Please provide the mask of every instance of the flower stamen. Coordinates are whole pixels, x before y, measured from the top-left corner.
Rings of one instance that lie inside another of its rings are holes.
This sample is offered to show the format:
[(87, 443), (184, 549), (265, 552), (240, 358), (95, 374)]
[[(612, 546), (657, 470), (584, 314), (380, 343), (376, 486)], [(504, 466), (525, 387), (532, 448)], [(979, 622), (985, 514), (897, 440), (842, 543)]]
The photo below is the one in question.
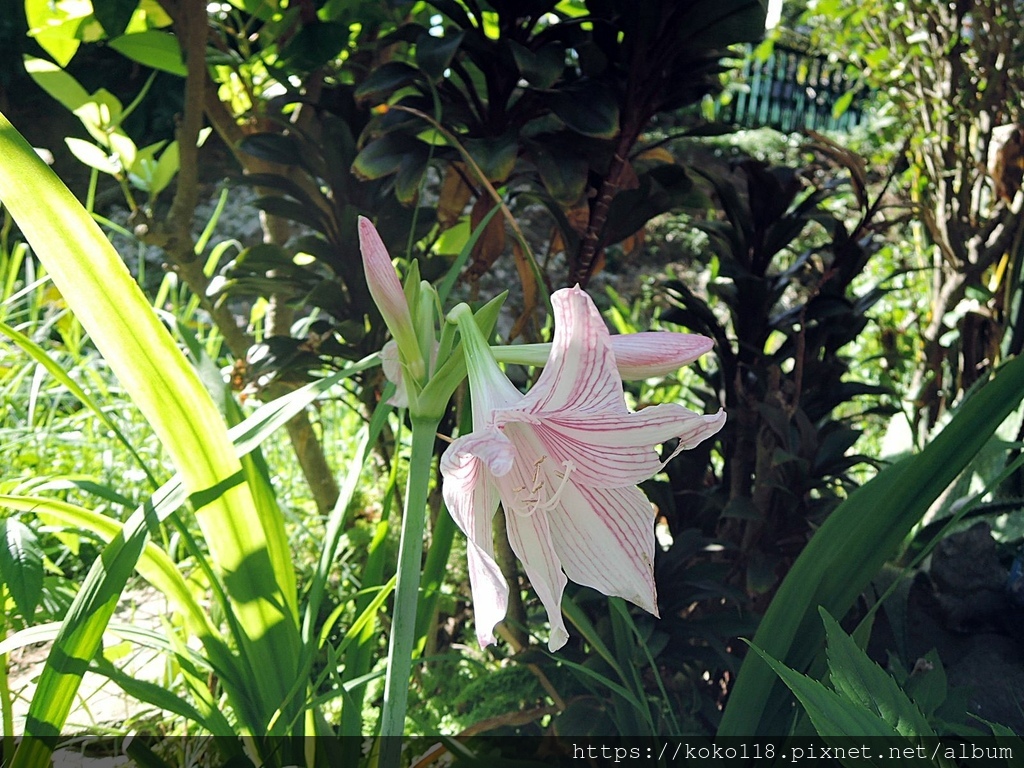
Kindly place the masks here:
[(553, 493), (546, 498), (542, 498), (544, 490), (548, 484), (546, 474), (542, 474), (542, 465), (549, 458), (545, 455), (538, 459), (534, 464), (533, 486), (530, 490), (531, 497), (523, 498), (519, 496), (527, 490), (525, 486), (514, 489), (517, 497), (514, 507), (515, 513), (522, 517), (530, 517), (539, 510), (550, 511), (558, 507), (562, 495), (569, 482), (569, 477), (576, 468), (575, 464), (569, 460), (562, 462), (563, 473), (554, 473), (560, 480)]

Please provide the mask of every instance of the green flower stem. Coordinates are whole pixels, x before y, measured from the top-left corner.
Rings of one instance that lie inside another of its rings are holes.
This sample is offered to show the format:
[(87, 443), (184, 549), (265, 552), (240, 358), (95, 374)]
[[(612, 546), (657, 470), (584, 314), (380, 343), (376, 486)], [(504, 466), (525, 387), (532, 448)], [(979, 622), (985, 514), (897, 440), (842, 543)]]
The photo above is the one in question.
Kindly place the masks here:
[[(418, 593), (421, 574), (425, 521), (434, 445), (439, 419), (431, 417), (414, 417), (412, 421), (412, 446), (399, 552), (399, 558), (392, 628), (390, 635), (383, 708), (380, 734), (386, 737), (403, 736), (415, 633)], [(380, 764), (381, 768), (397, 768), (400, 756), (400, 740), (386, 738), (382, 744)]]

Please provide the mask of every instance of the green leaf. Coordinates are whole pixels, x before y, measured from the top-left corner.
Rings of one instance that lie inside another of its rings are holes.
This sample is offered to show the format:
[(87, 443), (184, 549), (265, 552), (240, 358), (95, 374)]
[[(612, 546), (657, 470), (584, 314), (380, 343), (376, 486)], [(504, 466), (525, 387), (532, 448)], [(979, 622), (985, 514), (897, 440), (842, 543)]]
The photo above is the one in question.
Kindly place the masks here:
[(72, 153), (78, 160), (88, 166), (106, 174), (116, 176), (121, 172), (120, 164), (113, 159), (105, 150), (88, 141), (71, 137), (66, 137), (65, 142)]
[(458, 50), (465, 35), (465, 31), (461, 30), (455, 34), (442, 37), (436, 37), (426, 32), (417, 37), (415, 56), (417, 66), (432, 80), (440, 79), (444, 74)]
[(855, 94), (854, 91), (847, 91), (836, 100), (832, 109), (832, 118), (837, 119), (843, 115), (849, 108), (853, 100)]
[(180, 154), (178, 142), (173, 140), (161, 155), (151, 176), (149, 193), (155, 197), (169, 185), (180, 168)]
[(17, 518), (0, 518), (0, 574), (10, 593), (22, 617), (26, 622), (30, 622), (41, 597), (43, 584), (43, 563), (42, 550), (34, 532)]
[(268, 195), (256, 199), (252, 204), (253, 205), (269, 214), (285, 218), (298, 223), (304, 224), (318, 231), (323, 231), (324, 223), (319, 214), (319, 209), (305, 206), (298, 202), (282, 197), (274, 195)]
[[(27, 354), (45, 369), (80, 402), (92, 411), (102, 424), (108, 428), (126, 448), (146, 475), (153, 487), (157, 485), (152, 475), (132, 443), (118, 425), (93, 397), (86, 392), (63, 367), (51, 358), (41, 346), (25, 335), (0, 321), (0, 332), (7, 336)], [(78, 487), (84, 487), (80, 482)], [(96, 492), (89, 488), (90, 492)]]
[(411, 152), (405, 156), (400, 164), (395, 180), (395, 194), (398, 200), (405, 204), (411, 204), (416, 200), (427, 168), (429, 155), (424, 147), (421, 151)]
[(615, 138), (619, 130), (619, 109), (610, 87), (603, 83), (590, 80), (572, 85), (556, 92), (552, 101), (552, 110), (570, 129), (585, 136), (603, 139)]
[(139, 4), (139, 0), (92, 0), (93, 12), (109, 39), (123, 34)]
[(556, 202), (563, 206), (569, 206), (579, 201), (584, 192), (588, 176), (588, 164), (585, 158), (570, 151), (561, 151), (553, 144), (537, 142), (529, 142), (527, 149), (528, 156), (538, 172), (546, 190)]
[(908, 676), (904, 685), (904, 689), (924, 715), (930, 718), (947, 701), (949, 690), (947, 676), (937, 652), (933, 649), (922, 658), (928, 664), (922, 665), (923, 669), (915, 669), (914, 673)]
[[(118, 128), (123, 117), (123, 105), (117, 97), (104, 88), (101, 88), (89, 96), (88, 100), (75, 109), (74, 113), (81, 121), (92, 137), (100, 144), (106, 146), (111, 143), (111, 136)], [(122, 133), (124, 139), (129, 138)]]
[(152, 185), (158, 163), (156, 156), (167, 144), (166, 139), (137, 150), (132, 143), (133, 157), (130, 163), (124, 153), (120, 153), (122, 160), (122, 164), (128, 168), (130, 181), (141, 189), (153, 194)]
[(281, 65), (292, 72), (312, 72), (337, 57), (348, 44), (350, 33), (349, 25), (341, 22), (320, 22), (302, 26), (298, 33), (290, 38), (281, 53)]
[(680, 17), (675, 27), (681, 32), (679, 44), (704, 48), (718, 48), (736, 43), (760, 41), (764, 36), (767, 5), (759, 0), (698, 0), (690, 4), (688, 11)]
[(387, 62), (373, 71), (356, 89), (355, 94), (356, 99), (368, 99), (372, 97), (381, 101), (397, 89), (413, 82), (419, 77), (419, 71), (411, 65), (401, 62)]
[(79, 84), (77, 80), (60, 67), (46, 60), (26, 55), (24, 59), (26, 71), (36, 84), (52, 97), (68, 109), (73, 112), (91, 100), (89, 93)]
[(792, 691), (806, 711), (817, 733), (824, 737), (842, 737), (846, 736), (895, 738), (899, 735), (883, 720), (874, 713), (831, 690), (821, 683), (795, 671), (770, 656), (755, 645), (751, 644), (751, 650), (771, 668)]
[(844, 632), (836, 621), (823, 607), (818, 610), (825, 625), (827, 641), (827, 656), (832, 684), (837, 693), (876, 714), (902, 736), (935, 736), (920, 710), (898, 686), (893, 678), (872, 661), (853, 639)]
[(239, 144), (239, 149), (246, 153), (258, 158), (271, 162), (289, 166), (297, 166), (302, 164), (303, 160), (301, 150), (296, 139), (290, 135), (268, 132), (247, 135)]
[(552, 87), (557, 81), (565, 69), (565, 52), (562, 46), (552, 43), (547, 44), (534, 51), (514, 41), (510, 40), (508, 44), (521, 74), (526, 81), (535, 88), (545, 90)]
[[(46, 742), (30, 736), (59, 732), (85, 668), (84, 663), (73, 664), (60, 659), (85, 662), (94, 656), (121, 592), (134, 567), (163, 592), (174, 598), (183, 581), (175, 565), (164, 553), (145, 544), (150, 527), (157, 525), (187, 500), (180, 479), (176, 477), (159, 489), (147, 503), (135, 511), (123, 526), (107, 518), (59, 501), (26, 497), (1, 497), (0, 504), (12, 508), (49, 514), (112, 535), (113, 539), (93, 566), (60, 627), (55, 643), (64, 653), (49, 657), (29, 712), (38, 724), (19, 750), (13, 764), (31, 768), (43, 764), (50, 749)], [(309, 404), (312, 400), (342, 379), (379, 362), (370, 358), (265, 405), (229, 432), (237, 456), (245, 455)], [(201, 631), (207, 619), (205, 610), (179, 601), (196, 620), (192, 625), (203, 641), (208, 660), (229, 692), (241, 692), (230, 699), (244, 723), (259, 720), (258, 712), (252, 711), (252, 703), (258, 700), (260, 681), (254, 674), (240, 671), (216, 631)], [(0, 645), (0, 653), (16, 640), (13, 636)], [(190, 595), (187, 585), (183, 593)], [(244, 689), (255, 686), (251, 692)]]
[[(199, 605), (180, 572), (176, 563), (162, 550), (153, 545), (146, 545), (136, 566), (140, 575), (178, 605), (194, 630), (200, 636), (216, 634), (205, 610)], [(116, 538), (122, 529), (121, 523), (102, 514), (62, 501), (35, 496), (20, 496), (0, 495), (0, 505), (26, 513), (39, 515), (51, 524), (59, 524), (68, 528), (89, 531), (108, 542)]]
[[(0, 198), (74, 313), (126, 391), (149, 422), (194, 500), (197, 521), (209, 549), (214, 572), (223, 577), (240, 628), (239, 651), (253, 668), (262, 671), (256, 683), (258, 695), (252, 703), (255, 728), (264, 724), (294, 680), (299, 639), (297, 617), (287, 606), (268, 560), (266, 531), (251, 522), (254, 503), (248, 486), (240, 482), (241, 466), (215, 404), (102, 231), (87, 212), (4, 116), (0, 118)], [(26, 728), (26, 738), (15, 757), (16, 766), (39, 765), (50, 749), (35, 737), (53, 736), (62, 726), (72, 699), (59, 693), (65, 678), (80, 679), (80, 666), (89, 656), (67, 656), (40, 679)], [(131, 572), (142, 545), (128, 547), (102, 565)], [(102, 627), (89, 623), (71, 638), (85, 647), (100, 642)], [(102, 618), (116, 603), (118, 593), (101, 593), (98, 617)]]
[(404, 134), (390, 133), (372, 141), (363, 148), (356, 157), (352, 165), (352, 171), (360, 178), (364, 180), (374, 180), (382, 178), (398, 171), (405, 157), (421, 146), (420, 142)]
[(147, 67), (183, 77), (187, 75), (187, 68), (183, 60), (178, 40), (174, 35), (156, 30), (128, 34), (109, 41), (108, 45), (126, 57)]
[[(836, 617), (844, 615), (888, 558), (892, 556), (937, 497), (955, 480), (1013, 409), (1019, 406), (1024, 388), (1024, 357), (1017, 357), (1004, 364), (985, 385), (978, 388), (957, 410), (950, 422), (922, 451), (883, 470), (836, 508), (808, 543), (788, 573), (761, 622), (753, 643), (794, 669), (807, 669), (822, 647), (825, 633), (817, 613), (819, 605)], [(746, 736), (778, 733), (783, 726), (779, 719), (788, 698), (771, 669), (756, 655), (748, 655), (740, 670), (719, 728), (718, 736)]]
[(91, 3), (53, 3), (48, 0), (25, 0), (26, 19), (29, 27), (29, 35), (61, 66), (65, 66), (70, 62), (77, 50), (80, 43), (80, 31), (92, 15)]
[(515, 166), (519, 146), (518, 137), (515, 132), (509, 131), (501, 136), (476, 139), (468, 139), (464, 142), (464, 146), (489, 181), (502, 184), (511, 174)]

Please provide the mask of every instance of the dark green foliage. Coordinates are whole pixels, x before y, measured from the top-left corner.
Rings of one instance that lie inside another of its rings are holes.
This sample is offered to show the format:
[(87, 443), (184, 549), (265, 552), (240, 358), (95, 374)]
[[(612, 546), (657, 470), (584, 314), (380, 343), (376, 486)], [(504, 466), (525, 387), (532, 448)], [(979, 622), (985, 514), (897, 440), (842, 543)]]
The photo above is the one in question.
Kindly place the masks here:
[[(380, 41), (395, 58), (373, 71), (358, 87), (357, 97), (375, 104), (389, 99), (393, 107), (371, 124), (367, 139), (352, 168), (370, 180), (393, 176), (397, 197), (410, 203), (427, 167), (427, 156), (449, 168), (462, 161), (454, 146), (426, 146), (423, 132), (429, 125), (401, 110), (412, 109), (432, 116), (458, 137), (487, 179), (463, 176), (474, 198), (483, 196), (483, 181), (508, 185), (514, 196), (545, 206), (558, 231), (568, 264), (567, 283), (584, 283), (600, 267), (603, 248), (632, 235), (652, 217), (672, 208), (693, 184), (681, 167), (662, 173), (633, 167), (635, 145), (653, 116), (695, 103), (718, 87), (719, 60), (728, 44), (760, 39), (764, 28), (764, 7), (752, 0), (631, 3), (605, 0), (590, 0), (579, 9), (582, 15), (570, 18), (556, 2), (491, 3), (492, 11), (445, 1), (432, 3), (445, 17), (442, 27), (428, 28), (417, 21), (405, 25)], [(487, 269), (497, 254), (492, 253), (481, 268)], [(552, 24), (546, 14), (560, 17)]]
[[(860, 435), (856, 420), (863, 418), (863, 407), (852, 407), (861, 397), (886, 395), (886, 389), (849, 379), (849, 364), (841, 350), (865, 330), (868, 312), (884, 293), (877, 289), (858, 295), (852, 287), (874, 250), (872, 210), (862, 198), (860, 220), (852, 230), (825, 206), (842, 191), (834, 177), (815, 178), (810, 172), (792, 168), (771, 168), (753, 161), (739, 162), (730, 176), (703, 171), (725, 216), (695, 223), (710, 235), (715, 264), (708, 288), (712, 302), (700, 298), (681, 280), (666, 285), (670, 306), (662, 318), (715, 338), (717, 366), (706, 378), (713, 391), (708, 403), (723, 402), (731, 415), (723, 433), (725, 452), (723, 487), (717, 501), (724, 520), (716, 532), (736, 548), (727, 556), (746, 574), (742, 584), (751, 595), (769, 595), (811, 533), (842, 498), (842, 488), (855, 485), (849, 470), (868, 459), (848, 452)], [(856, 189), (864, 189), (855, 164), (847, 164)], [(693, 488), (675, 486), (676, 494)]]
[[(306, 231), (283, 245), (262, 244), (245, 250), (223, 268), (217, 288), (225, 296), (275, 295), (296, 307), (318, 307), (333, 319), (329, 326), (313, 329), (305, 338), (269, 340), (259, 355), (259, 373), (281, 372), (292, 378), (331, 363), (331, 358), (358, 359), (377, 350), (383, 342), (383, 326), (367, 290), (355, 233), (358, 215), (373, 216), (391, 252), (402, 253), (410, 236), (419, 240), (432, 224), (434, 213), (424, 208), (405, 208), (377, 182), (355, 180), (348, 171), (355, 157), (356, 136), (367, 116), (352, 103), (352, 87), (340, 86), (324, 96), (315, 127), (305, 131), (282, 122), (287, 132), (265, 132), (248, 135), (239, 146), (243, 152), (285, 172), (250, 173), (237, 180), (265, 193), (254, 202), (263, 212), (301, 225)], [(297, 264), (295, 256), (300, 253), (313, 258), (310, 263)]]

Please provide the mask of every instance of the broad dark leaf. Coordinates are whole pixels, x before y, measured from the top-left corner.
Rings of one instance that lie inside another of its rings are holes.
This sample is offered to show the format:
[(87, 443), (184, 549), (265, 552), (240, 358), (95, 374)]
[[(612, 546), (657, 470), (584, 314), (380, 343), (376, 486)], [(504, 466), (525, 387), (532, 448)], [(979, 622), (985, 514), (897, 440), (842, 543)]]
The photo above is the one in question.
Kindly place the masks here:
[(539, 89), (547, 89), (553, 86), (565, 69), (565, 51), (562, 45), (552, 43), (544, 45), (536, 50), (532, 50), (514, 41), (509, 41), (508, 44), (523, 78), (532, 86)]
[(501, 136), (466, 140), (465, 147), (490, 182), (504, 182), (513, 171), (517, 159), (518, 145), (516, 132), (510, 130)]
[(416, 200), (428, 165), (429, 155), (426, 146), (421, 145), (409, 153), (402, 158), (395, 180), (395, 195), (402, 203), (411, 204)]
[(561, 205), (567, 207), (577, 202), (582, 196), (587, 182), (588, 164), (586, 160), (577, 154), (559, 147), (550, 142), (530, 142), (527, 146), (527, 155), (534, 164), (546, 189), (553, 199)]
[(319, 22), (302, 26), (298, 33), (289, 39), (282, 50), (279, 65), (292, 72), (305, 73), (314, 71), (338, 56), (347, 45), (350, 32), (349, 25), (341, 22)]
[(374, 98), (380, 101), (395, 90), (412, 82), (419, 76), (419, 71), (411, 65), (401, 62), (387, 62), (373, 71), (357, 88), (355, 94), (358, 100)]
[(424, 147), (421, 143), (408, 135), (392, 132), (370, 142), (359, 152), (352, 165), (352, 171), (360, 178), (364, 180), (373, 180), (382, 178), (398, 171), (406, 156), (417, 149)]
[(757, 42), (764, 38), (767, 3), (756, 0), (699, 0), (689, 4), (687, 11), (678, 17), (676, 27), (679, 31), (679, 41), (680, 45), (716, 48), (743, 42)]
[(297, 139), (291, 136), (278, 133), (264, 132), (250, 135), (243, 138), (239, 145), (240, 149), (246, 153), (267, 161), (290, 166), (297, 166), (302, 164), (302, 153)]
[(556, 92), (553, 96), (551, 105), (554, 112), (569, 128), (578, 133), (595, 138), (610, 139), (617, 135), (619, 128), (619, 109), (618, 104), (608, 85), (594, 80), (583, 80)]
[(457, 52), (465, 35), (464, 30), (457, 33), (438, 38), (428, 33), (421, 34), (417, 39), (415, 56), (418, 67), (429, 77), (433, 80), (441, 78)]
[(139, 3), (139, 0), (94, 0), (92, 4), (95, 17), (102, 27), (108, 38), (118, 37), (124, 33)]
[(304, 224), (318, 231), (322, 231), (324, 227), (324, 221), (319, 217), (317, 209), (313, 209), (294, 201), (278, 196), (264, 196), (254, 201), (253, 205), (271, 215), (282, 217), (294, 222)]
[(31, 621), (35, 609), (41, 599), (43, 580), (43, 566), (42, 551), (38, 540), (33, 530), (16, 518), (0, 518), (0, 574), (22, 617), (27, 623)]

